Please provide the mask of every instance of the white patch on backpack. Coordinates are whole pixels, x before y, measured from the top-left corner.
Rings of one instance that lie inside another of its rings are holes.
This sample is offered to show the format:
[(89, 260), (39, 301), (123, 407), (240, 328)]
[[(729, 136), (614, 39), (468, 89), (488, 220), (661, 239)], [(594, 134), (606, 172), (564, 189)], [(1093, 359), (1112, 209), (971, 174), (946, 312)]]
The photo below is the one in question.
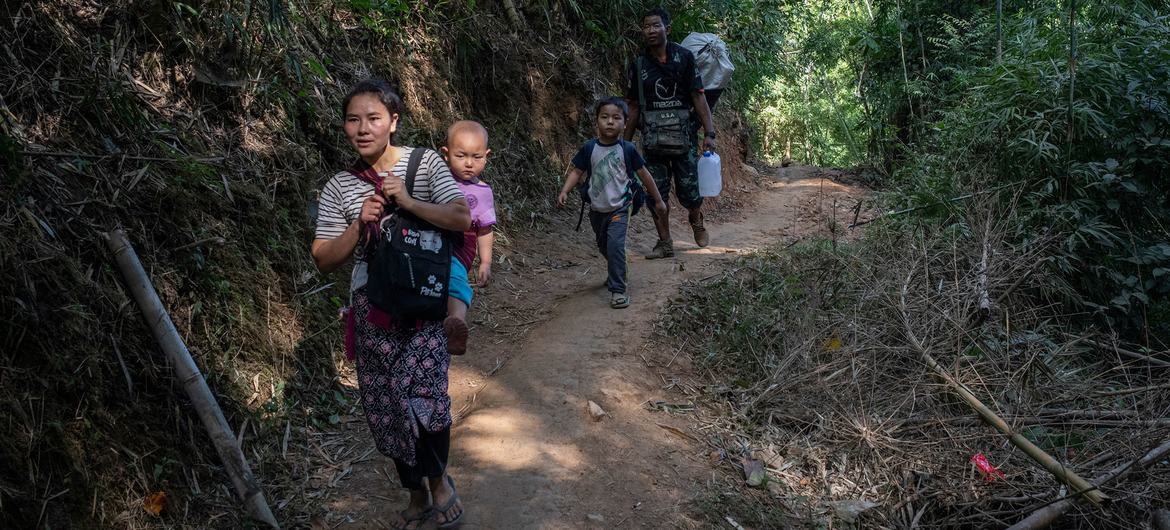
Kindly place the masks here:
[(441, 297), (444, 286), (443, 282), (439, 281), (434, 275), (429, 275), (426, 281), (434, 287), (422, 286), (420, 289), (420, 294), (424, 296), (435, 298)]
[(441, 232), (436, 231), (425, 230), (420, 232), (419, 237), (419, 247), (423, 250), (431, 251), (437, 254), (442, 248), (443, 244)]

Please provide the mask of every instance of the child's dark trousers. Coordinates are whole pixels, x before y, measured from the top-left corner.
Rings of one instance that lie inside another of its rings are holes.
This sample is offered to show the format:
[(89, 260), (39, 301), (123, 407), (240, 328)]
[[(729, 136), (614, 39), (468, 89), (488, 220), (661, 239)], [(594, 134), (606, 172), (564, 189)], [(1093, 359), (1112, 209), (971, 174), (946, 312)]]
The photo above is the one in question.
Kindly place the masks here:
[(594, 231), (598, 248), (608, 264), (608, 291), (615, 293), (626, 293), (627, 262), (625, 245), (629, 218), (629, 207), (624, 207), (612, 212), (605, 213), (590, 211), (590, 222)]

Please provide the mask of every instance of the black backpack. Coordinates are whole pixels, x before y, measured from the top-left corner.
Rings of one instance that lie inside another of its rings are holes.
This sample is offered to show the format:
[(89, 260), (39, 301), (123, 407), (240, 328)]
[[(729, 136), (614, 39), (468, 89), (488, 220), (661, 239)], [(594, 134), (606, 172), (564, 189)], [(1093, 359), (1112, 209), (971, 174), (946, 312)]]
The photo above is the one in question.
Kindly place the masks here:
[[(591, 201), (589, 193), (589, 182), (591, 175), (591, 166), (586, 172), (585, 178), (577, 185), (577, 189), (582, 202), (580, 207), (578, 223), (575, 230), (579, 231), (587, 208)], [(631, 180), (631, 203), (632, 207), (630, 215), (632, 217), (637, 214), (646, 202), (646, 194), (638, 179), (635, 175)], [(590, 145), (596, 147), (596, 140), (590, 140)], [(619, 142), (625, 142), (625, 140), (619, 140)]]
[[(374, 307), (400, 320), (438, 321), (446, 318), (452, 253), (455, 243), (455, 233), (439, 228), (409, 212), (395, 207), (379, 221), (368, 263), (367, 297)], [(415, 177), (425, 149), (415, 147), (409, 158), (406, 179), (407, 193), (413, 196)]]

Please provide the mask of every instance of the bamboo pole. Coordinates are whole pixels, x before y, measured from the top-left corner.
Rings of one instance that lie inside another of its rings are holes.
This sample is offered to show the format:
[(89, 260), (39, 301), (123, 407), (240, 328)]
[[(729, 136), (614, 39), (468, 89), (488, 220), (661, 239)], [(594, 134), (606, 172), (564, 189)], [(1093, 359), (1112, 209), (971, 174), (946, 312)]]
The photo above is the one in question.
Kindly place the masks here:
[(1002, 0), (996, 0), (996, 58), (997, 64), (1002, 63), (1003, 41), (1002, 23), (1003, 15), (1003, 9)]
[(1074, 142), (1076, 133), (1074, 109), (1078, 53), (1077, 48), (1076, 18), (1077, 6), (1076, 0), (1069, 0), (1069, 7), (1068, 30), (1070, 42), (1069, 46), (1068, 69), (1069, 82), (1068, 95), (1068, 103), (1066, 116), (1067, 122), (1066, 138), (1067, 142), (1066, 151), (1064, 155), (1066, 162), (1066, 171), (1062, 178), (1060, 190), (1062, 200), (1068, 198), (1071, 185)]
[(1012, 444), (1023, 451), (1057, 478), (1079, 492), (1083, 491), (1085, 498), (1098, 505), (1107, 502), (1109, 498), (1084, 479), (1039, 448), (1024, 436), (1016, 432), (1000, 417), (983, 403), (963, 385), (952, 377), (948, 371), (938, 363), (919, 340), (912, 330), (906, 304), (906, 296), (909, 284), (915, 273), (912, 268), (901, 290), (900, 311), (907, 340), (915, 351), (919, 353), (925, 364), (950, 386), (952, 390), (957, 394), (987, 422), (1007, 436)]
[(906, 93), (907, 101), (911, 117), (915, 117), (908, 76), (908, 70), (903, 39), (903, 11), (899, 0), (897, 0), (896, 5), (898, 16), (898, 40), (902, 67), (904, 78), (904, 89)]
[(1079, 491), (1085, 491), (1084, 496), (1095, 504), (1102, 504), (1110, 499), (1084, 479), (1036, 446), (1025, 437), (1013, 430), (1007, 423), (956, 380), (928, 353), (920, 352), (925, 363), (938, 375), (987, 422), (1009, 437), (1010, 442), (1038, 462), (1058, 479)]
[(127, 288), (133, 295), (152, 333), (174, 367), (177, 378), (193, 405), (215, 447), (240, 499), (250, 516), (275, 528), (280, 528), (268, 505), (258, 482), (252, 473), (239, 445), (219, 406), (160, 300), (125, 233), (119, 228), (105, 234), (108, 245), (123, 276)]
[[(1077, 495), (1071, 494), (1054, 503), (1033, 512), (1026, 518), (1009, 527), (1008, 530), (1036, 530), (1045, 528), (1055, 522), (1074, 505)], [(1094, 487), (1107, 483), (1136, 470), (1140, 470), (1170, 454), (1170, 440), (1148, 452), (1137, 460), (1120, 465), (1092, 481)]]

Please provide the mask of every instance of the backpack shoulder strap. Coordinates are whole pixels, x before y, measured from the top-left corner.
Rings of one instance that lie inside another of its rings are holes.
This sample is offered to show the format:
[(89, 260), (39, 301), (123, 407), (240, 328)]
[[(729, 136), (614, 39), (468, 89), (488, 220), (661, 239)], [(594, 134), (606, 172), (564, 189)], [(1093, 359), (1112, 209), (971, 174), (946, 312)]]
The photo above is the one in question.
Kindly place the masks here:
[(425, 153), (425, 149), (420, 147), (415, 147), (412, 150), (408, 160), (408, 166), (405, 180), (408, 194), (414, 198), (414, 189), (417, 172), (421, 162), (422, 158)]
[(592, 162), (591, 164), (592, 153), (596, 148), (598, 144), (598, 140), (596, 138), (588, 140), (585, 146), (588, 148), (588, 152), (590, 156), (590, 162), (587, 166), (585, 171), (586, 175), (582, 182), (582, 183), (586, 182), (590, 178), (592, 171)]
[(627, 173), (630, 173), (630, 169), (633, 163), (633, 160), (631, 156), (631, 152), (636, 152), (636, 147), (632, 142), (628, 141), (623, 138), (619, 138), (618, 146), (622, 151), (623, 162)]
[(644, 89), (642, 76), (643, 66), (643, 54), (638, 54), (635, 58), (635, 81), (637, 84), (639, 112), (639, 120), (644, 123), (643, 114), (645, 112), (646, 108)]

